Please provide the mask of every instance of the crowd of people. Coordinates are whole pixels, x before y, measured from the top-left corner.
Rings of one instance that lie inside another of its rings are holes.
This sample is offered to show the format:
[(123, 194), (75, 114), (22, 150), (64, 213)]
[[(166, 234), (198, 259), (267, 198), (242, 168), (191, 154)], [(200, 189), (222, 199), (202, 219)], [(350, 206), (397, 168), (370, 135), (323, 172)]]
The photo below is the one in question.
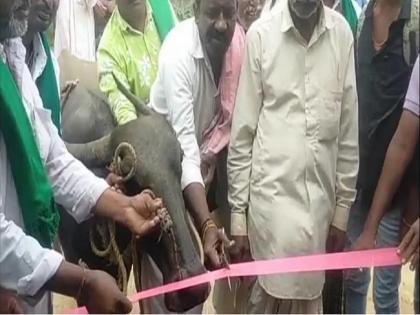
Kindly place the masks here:
[[(380, 247), (399, 247), (398, 255), (415, 273), (414, 311), (418, 313), (419, 208), (418, 155), (419, 115), (419, 0), (193, 0), (1, 0), (0, 5), (0, 313), (52, 313), (52, 292), (71, 296), (94, 313), (128, 313), (133, 307), (109, 274), (66, 262), (60, 253), (52, 249), (60, 222), (58, 204), (79, 223), (93, 216), (108, 218), (123, 225), (140, 238), (158, 228), (164, 202), (148, 190), (130, 198), (112, 186), (115, 180), (98, 178), (68, 152), (61, 136), (61, 97), (68, 87), (60, 81), (59, 57), (64, 53), (97, 64), (99, 86), (119, 127), (139, 117), (134, 104), (119, 90), (116, 79), (156, 112), (165, 116), (175, 132), (183, 152), (181, 185), (186, 206), (201, 237), (206, 268), (215, 269), (226, 266), (221, 254), (227, 236), (232, 242), (225, 248), (231, 263)], [(323, 272), (297, 273), (216, 281), (212, 303), (217, 313), (319, 313), (326, 312), (365, 313), (371, 274), (369, 269), (339, 271), (331, 277)], [(376, 313), (399, 313), (401, 266), (373, 269), (373, 300)], [(141, 263), (150, 288), (162, 283), (161, 271), (146, 257)], [(151, 299), (147, 308), (151, 313), (169, 313), (161, 299)], [(200, 304), (190, 313), (202, 313)], [(338, 290), (326, 290), (335, 284)]]

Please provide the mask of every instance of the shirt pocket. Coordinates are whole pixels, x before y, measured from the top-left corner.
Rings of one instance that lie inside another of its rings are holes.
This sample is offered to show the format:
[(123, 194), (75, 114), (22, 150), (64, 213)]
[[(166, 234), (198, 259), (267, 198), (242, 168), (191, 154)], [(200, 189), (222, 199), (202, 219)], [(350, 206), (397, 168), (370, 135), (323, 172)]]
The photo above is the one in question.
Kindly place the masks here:
[(318, 109), (319, 133), (319, 140), (332, 140), (337, 138), (339, 134), (341, 112), (342, 92), (330, 91), (325, 91), (321, 97), (321, 103)]
[(48, 125), (51, 118), (51, 112), (43, 108), (35, 107), (35, 132), (39, 150), (43, 161), (46, 162), (49, 154), (51, 143), (51, 137), (49, 133)]

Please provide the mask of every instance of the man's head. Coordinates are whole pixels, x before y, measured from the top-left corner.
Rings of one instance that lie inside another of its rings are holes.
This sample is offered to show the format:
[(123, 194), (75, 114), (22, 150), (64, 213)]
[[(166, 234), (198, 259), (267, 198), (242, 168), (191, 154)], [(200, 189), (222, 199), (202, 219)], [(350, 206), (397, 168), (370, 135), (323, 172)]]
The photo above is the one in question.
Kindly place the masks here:
[(322, 0), (287, 0), (289, 1), (289, 5), (292, 15), (294, 15), (298, 18), (302, 20), (306, 20), (311, 18), (318, 14), (318, 10), (322, 4)]
[[(41, 32), (46, 31), (53, 21), (56, 15), (59, 3), (59, 0), (31, 0), (32, 4), (31, 5), (28, 21), (28, 29), (34, 32)], [(67, 1), (69, 0), (62, 0)]]
[(221, 56), (225, 54), (231, 42), (235, 30), (237, 7), (237, 0), (196, 0), (195, 7), (195, 16), (201, 40), (206, 51), (209, 56)]
[(25, 34), (27, 27), (30, 4), (30, 0), (0, 0), (0, 42), (10, 38), (19, 37), (23, 36)]
[(245, 30), (248, 30), (251, 25), (255, 20), (259, 18), (265, 2), (265, 0), (238, 0), (238, 9), (239, 21), (242, 26)]
[(142, 14), (145, 8), (146, 2), (146, 0), (117, 0), (116, 3), (118, 7), (119, 12), (125, 21), (131, 25), (132, 27), (136, 27), (135, 26), (140, 23), (138, 22), (139, 18)]

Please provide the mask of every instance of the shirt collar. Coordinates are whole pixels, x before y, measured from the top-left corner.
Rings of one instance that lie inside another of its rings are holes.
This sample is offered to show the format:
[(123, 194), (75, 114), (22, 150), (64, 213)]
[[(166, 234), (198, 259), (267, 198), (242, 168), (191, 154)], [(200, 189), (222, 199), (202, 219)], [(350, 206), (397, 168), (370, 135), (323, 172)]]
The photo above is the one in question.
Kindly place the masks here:
[[(399, 20), (409, 20), (411, 17), (411, 1), (413, 0), (404, 0), (399, 17)], [(372, 19), (374, 6), (376, 2), (377, 1), (371, 1), (370, 3), (369, 1), (368, 7), (366, 10), (366, 16)]]
[[(289, 7), (288, 1), (286, 0), (287, 1), (282, 1), (282, 5), (281, 14), (282, 19), (281, 20), (281, 25), (280, 30), (285, 33), (291, 29), (295, 28), (290, 12)], [(322, 6), (319, 21), (314, 32), (322, 33), (325, 29), (331, 29), (334, 25), (334, 23), (330, 14), (326, 14), (326, 10), (325, 6)]]
[(196, 59), (203, 59), (204, 57), (204, 52), (202, 44), (200, 37), (198, 27), (194, 17), (193, 19), (192, 17), (192, 25), (193, 39), (192, 56)]

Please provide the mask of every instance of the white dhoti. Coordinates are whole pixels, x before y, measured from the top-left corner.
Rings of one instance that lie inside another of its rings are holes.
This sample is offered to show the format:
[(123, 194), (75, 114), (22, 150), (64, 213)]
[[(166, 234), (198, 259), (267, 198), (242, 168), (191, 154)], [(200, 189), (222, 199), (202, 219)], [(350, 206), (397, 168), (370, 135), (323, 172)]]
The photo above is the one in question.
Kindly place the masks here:
[(247, 301), (246, 313), (251, 314), (314, 314), (322, 314), (323, 310), (322, 305), (322, 296), (312, 300), (278, 299), (268, 294), (260, 285), (258, 281), (256, 281), (250, 293), (250, 297)]

